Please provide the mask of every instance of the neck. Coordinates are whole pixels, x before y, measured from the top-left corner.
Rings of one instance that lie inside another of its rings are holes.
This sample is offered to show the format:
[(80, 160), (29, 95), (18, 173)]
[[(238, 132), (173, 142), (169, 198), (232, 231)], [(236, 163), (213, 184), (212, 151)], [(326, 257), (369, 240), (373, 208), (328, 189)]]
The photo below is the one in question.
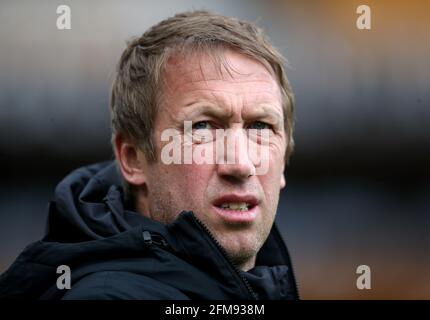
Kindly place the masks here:
[(238, 259), (236, 259), (232, 258), (233, 263), (242, 271), (244, 271), (246, 272), (255, 267), (256, 259), (256, 255), (251, 256), (253, 257), (249, 257), (245, 259), (242, 257)]

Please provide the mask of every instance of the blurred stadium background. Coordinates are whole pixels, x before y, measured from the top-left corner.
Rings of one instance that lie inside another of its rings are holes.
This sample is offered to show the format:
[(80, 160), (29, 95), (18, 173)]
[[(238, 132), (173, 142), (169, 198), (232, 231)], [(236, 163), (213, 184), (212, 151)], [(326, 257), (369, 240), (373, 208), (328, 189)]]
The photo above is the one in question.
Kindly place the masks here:
[[(277, 219), (292, 255), (303, 299), (430, 299), (430, 148), (430, 1), (365, 0), (263, 1), (100, 1), (2, 1), (0, 6), (0, 272), (5, 271), (25, 245), (40, 238), (43, 234), (47, 201), (51, 199), (54, 187), (64, 175), (76, 167), (111, 158), (108, 104), (108, 93), (116, 63), (127, 39), (141, 34), (151, 25), (175, 13), (190, 9), (206, 9), (256, 22), (265, 29), (275, 44), (287, 57), (291, 66), (288, 74), (296, 96), (297, 108), (296, 151), (287, 172), (287, 188), (283, 191)], [(368, 4), (372, 11), (372, 31), (360, 31), (355, 27), (356, 9), (359, 4)], [(62, 4), (70, 5), (72, 13), (72, 30), (59, 31), (56, 27), (56, 7)], [(357, 265), (368, 264), (372, 271), (372, 289), (359, 291), (355, 286)]]

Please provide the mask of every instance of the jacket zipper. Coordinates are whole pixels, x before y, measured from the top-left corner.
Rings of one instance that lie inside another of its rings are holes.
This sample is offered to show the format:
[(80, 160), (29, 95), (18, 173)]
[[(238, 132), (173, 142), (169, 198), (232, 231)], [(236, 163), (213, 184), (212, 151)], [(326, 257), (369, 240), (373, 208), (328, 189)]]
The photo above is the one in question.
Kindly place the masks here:
[[(221, 253), (225, 259), (231, 266), (234, 271), (237, 275), (242, 281), (249, 294), (253, 297), (254, 300), (258, 300), (258, 296), (252, 288), (247, 279), (241, 274), (239, 269), (236, 264), (232, 262), (228, 254), (204, 223), (192, 214), (194, 220), (209, 237), (213, 242)], [(168, 244), (166, 240), (160, 235), (151, 233), (148, 231), (143, 231), (142, 234), (144, 241), (148, 246), (154, 244), (161, 247), (167, 248)], [(290, 264), (292, 277), (296, 291), (297, 299), (300, 299), (299, 292), (299, 288), (292, 261), (288, 251), (285, 247), (285, 251), (287, 255), (287, 258)], [(285, 243), (283, 239), (281, 234), (279, 234), (282, 243)]]
[(148, 231), (143, 231), (142, 234), (144, 242), (149, 246), (150, 245), (154, 244), (161, 247), (167, 248), (168, 246), (168, 244), (166, 240), (160, 235), (156, 234), (152, 234)]
[(218, 241), (213, 235), (206, 225), (193, 214), (192, 215), (192, 216), (194, 220), (204, 231), (214, 243), (218, 249), (222, 254), (226, 260), (231, 266), (235, 273), (242, 281), (242, 282), (250, 295), (251, 295), (254, 300), (258, 300), (258, 296), (252, 288), (247, 279), (241, 274), (239, 269), (236, 264), (231, 261), (231, 259), (228, 254)]
[[(254, 291), (248, 281), (240, 272), (237, 266), (232, 262), (224, 248), (218, 242), (206, 225), (193, 215), (192, 216), (194, 220), (209, 237), (214, 243), (223, 256), (226, 260), (231, 266), (235, 273), (241, 280), (249, 294), (251, 295), (254, 300), (258, 300), (258, 296)], [(161, 235), (151, 233), (148, 231), (143, 231), (142, 236), (145, 244), (149, 246), (153, 244), (166, 248), (168, 247), (168, 243), (166, 241)]]

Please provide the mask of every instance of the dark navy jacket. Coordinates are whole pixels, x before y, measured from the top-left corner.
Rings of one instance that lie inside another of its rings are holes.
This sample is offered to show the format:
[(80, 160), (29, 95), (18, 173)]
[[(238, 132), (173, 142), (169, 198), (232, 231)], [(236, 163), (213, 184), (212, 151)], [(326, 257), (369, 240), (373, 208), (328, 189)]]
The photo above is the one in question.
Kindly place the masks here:
[[(238, 270), (204, 225), (190, 212), (182, 212), (172, 224), (164, 225), (126, 208), (124, 204), (119, 174), (115, 162), (105, 162), (76, 170), (66, 177), (56, 188), (55, 199), (49, 206), (48, 224), (46, 236), (42, 240), (29, 245), (6, 272), (0, 278), (0, 298), (39, 299), (299, 299), (288, 251), (275, 225), (257, 257), (256, 267), (247, 272)], [(68, 265), (71, 270), (71, 289), (58, 290), (56, 283), (59, 276), (56, 271), (59, 265)]]

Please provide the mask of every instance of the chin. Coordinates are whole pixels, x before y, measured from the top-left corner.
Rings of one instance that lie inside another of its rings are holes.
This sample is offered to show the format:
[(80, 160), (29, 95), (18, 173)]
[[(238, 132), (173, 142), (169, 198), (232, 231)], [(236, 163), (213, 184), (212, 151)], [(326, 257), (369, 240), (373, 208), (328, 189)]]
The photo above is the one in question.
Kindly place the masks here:
[(233, 261), (237, 262), (241, 261), (246, 261), (255, 257), (262, 245), (259, 240), (255, 233), (251, 233), (250, 231), (241, 230), (241, 231), (235, 230), (237, 231), (231, 231), (226, 234), (222, 234), (218, 240)]

